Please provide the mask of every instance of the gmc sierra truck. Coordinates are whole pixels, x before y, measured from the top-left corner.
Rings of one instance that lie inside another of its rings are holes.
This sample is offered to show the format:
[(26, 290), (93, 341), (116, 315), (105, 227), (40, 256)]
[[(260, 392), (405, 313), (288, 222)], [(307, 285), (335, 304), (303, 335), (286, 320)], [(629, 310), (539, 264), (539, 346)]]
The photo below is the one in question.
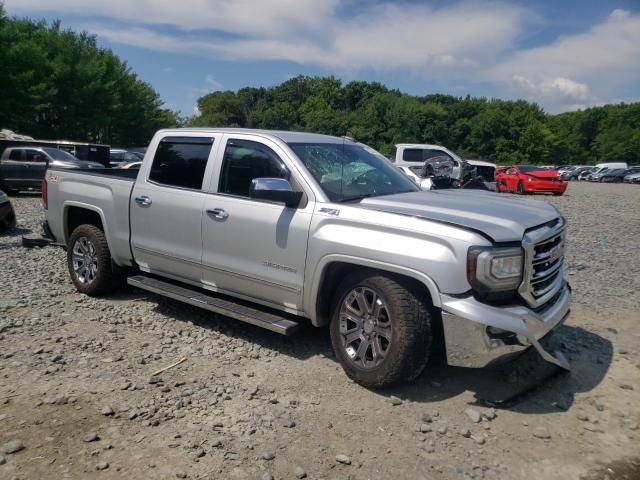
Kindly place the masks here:
[(503, 197), (490, 192), (457, 190), (423, 191), (378, 152), (350, 139), (306, 133), (210, 128), (161, 130), (154, 136), (139, 171), (48, 169), (43, 185), (43, 201), (46, 212), (45, 230), (54, 242), (66, 247), (69, 273), (78, 291), (93, 296), (106, 294), (124, 283), (283, 334), (290, 334), (305, 320), (318, 327), (328, 325), (335, 354), (348, 376), (368, 388), (382, 387), (417, 378), (433, 351), (444, 352), (449, 364), (480, 367), (533, 346), (545, 360), (566, 369), (570, 368), (561, 353), (548, 351), (538, 341), (568, 317), (571, 293), (564, 276), (565, 220), (551, 204)]

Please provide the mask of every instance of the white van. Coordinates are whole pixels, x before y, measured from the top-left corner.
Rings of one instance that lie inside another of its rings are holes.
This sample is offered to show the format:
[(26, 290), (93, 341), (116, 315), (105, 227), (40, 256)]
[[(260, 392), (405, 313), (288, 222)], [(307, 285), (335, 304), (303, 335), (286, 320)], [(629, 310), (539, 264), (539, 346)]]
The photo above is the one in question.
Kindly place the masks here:
[(595, 165), (594, 168), (591, 173), (592, 175), (595, 174), (600, 173), (602, 170), (607, 169), (627, 169), (628, 167), (627, 163), (625, 162), (610, 162), (606, 163), (600, 163)]

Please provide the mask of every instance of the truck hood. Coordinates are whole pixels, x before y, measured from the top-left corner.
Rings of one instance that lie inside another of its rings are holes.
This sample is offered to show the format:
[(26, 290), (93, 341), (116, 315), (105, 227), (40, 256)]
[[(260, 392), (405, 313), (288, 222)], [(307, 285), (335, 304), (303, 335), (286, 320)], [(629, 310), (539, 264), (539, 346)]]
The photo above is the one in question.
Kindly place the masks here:
[(544, 202), (515, 198), (508, 198), (496, 193), (478, 190), (435, 190), (388, 195), (363, 199), (358, 205), (362, 208), (415, 217), (446, 223), (481, 232), (497, 242), (521, 241), (526, 230), (548, 222), (560, 216), (559, 212), (551, 205)]

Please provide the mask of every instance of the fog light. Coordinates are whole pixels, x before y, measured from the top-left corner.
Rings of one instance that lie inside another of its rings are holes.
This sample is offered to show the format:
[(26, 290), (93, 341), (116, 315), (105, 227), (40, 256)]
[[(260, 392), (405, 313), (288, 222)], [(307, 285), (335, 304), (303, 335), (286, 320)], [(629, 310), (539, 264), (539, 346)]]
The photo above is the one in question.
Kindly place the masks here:
[(486, 329), (487, 336), (489, 337), (490, 343), (492, 347), (496, 347), (501, 345), (515, 345), (520, 343), (515, 332), (513, 332), (495, 327), (489, 326)]

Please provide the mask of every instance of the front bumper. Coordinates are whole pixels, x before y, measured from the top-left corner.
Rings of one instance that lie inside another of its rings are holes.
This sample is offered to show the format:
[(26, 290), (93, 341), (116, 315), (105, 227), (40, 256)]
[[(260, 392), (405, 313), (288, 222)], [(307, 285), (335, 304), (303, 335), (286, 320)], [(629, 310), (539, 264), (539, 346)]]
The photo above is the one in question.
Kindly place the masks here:
[(566, 283), (554, 303), (539, 313), (523, 306), (496, 307), (479, 302), (472, 297), (458, 298), (445, 295), (441, 296), (442, 306), (442, 316), (448, 365), (468, 367), (481, 367), (523, 351), (532, 346), (536, 349), (543, 359), (566, 370), (570, 369), (568, 362), (560, 352), (548, 352), (541, 345), (539, 340), (565, 321), (569, 314), (570, 309), (571, 291)]
[(567, 188), (567, 181), (533, 181), (531, 182), (524, 182), (524, 187), (525, 191), (530, 192), (549, 192), (564, 193)]

